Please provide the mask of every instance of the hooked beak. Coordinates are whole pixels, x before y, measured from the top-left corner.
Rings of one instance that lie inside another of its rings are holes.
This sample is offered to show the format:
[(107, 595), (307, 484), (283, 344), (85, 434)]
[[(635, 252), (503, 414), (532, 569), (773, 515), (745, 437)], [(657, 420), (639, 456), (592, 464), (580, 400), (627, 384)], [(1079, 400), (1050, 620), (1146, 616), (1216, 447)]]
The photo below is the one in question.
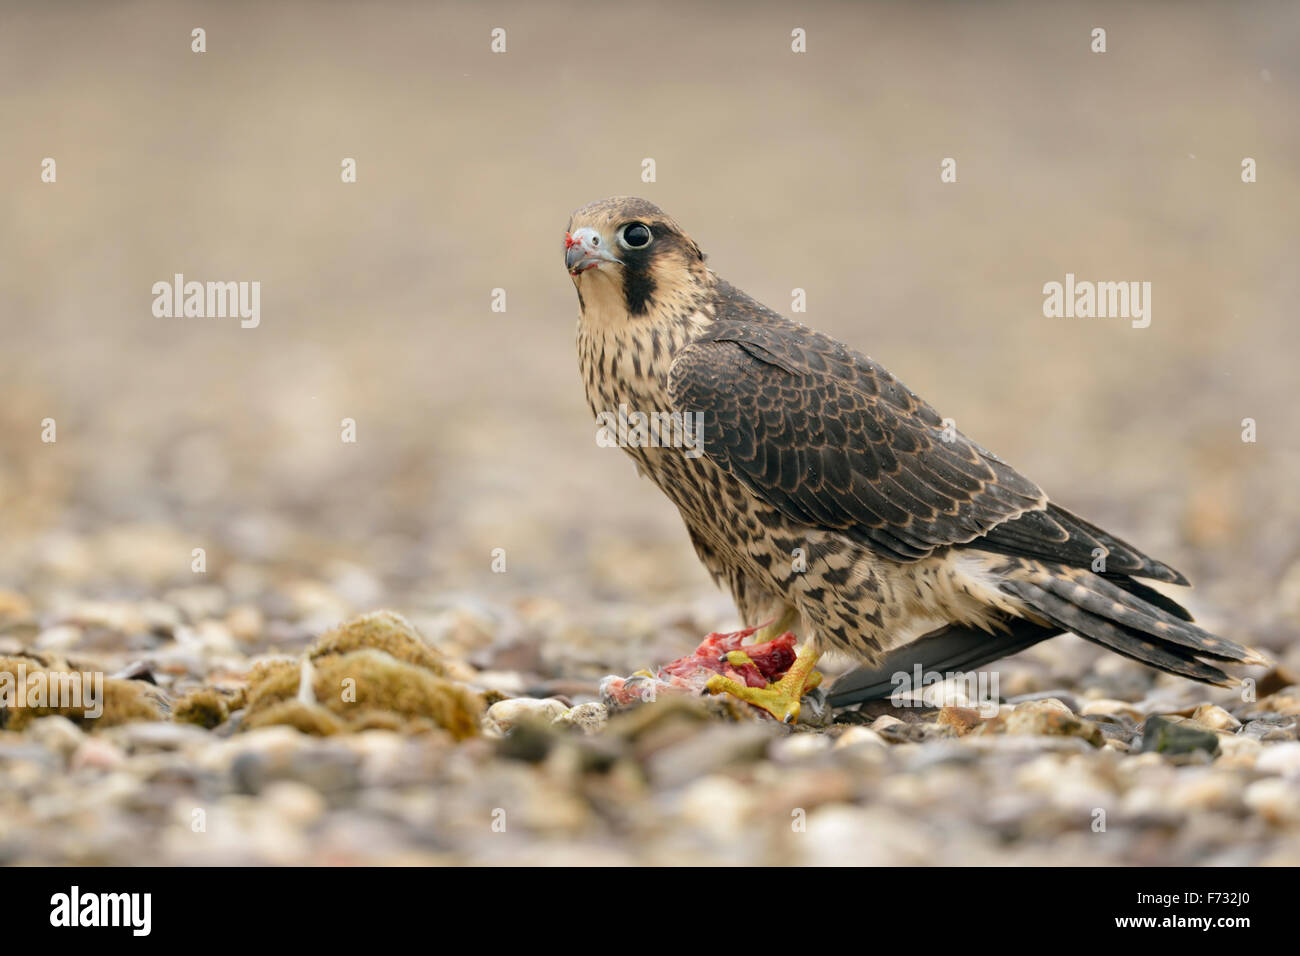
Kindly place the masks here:
[(565, 242), (566, 246), (566, 267), (570, 274), (575, 277), (589, 270), (611, 263), (622, 264), (622, 261), (607, 250), (608, 243), (602, 238), (598, 231), (590, 227), (583, 227), (570, 234), (566, 232)]

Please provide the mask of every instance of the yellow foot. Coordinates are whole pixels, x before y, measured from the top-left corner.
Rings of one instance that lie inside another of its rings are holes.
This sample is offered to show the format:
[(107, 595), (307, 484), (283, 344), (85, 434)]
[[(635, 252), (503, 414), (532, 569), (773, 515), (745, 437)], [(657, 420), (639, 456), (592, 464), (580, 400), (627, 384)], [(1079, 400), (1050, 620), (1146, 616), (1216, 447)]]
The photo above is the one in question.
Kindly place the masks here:
[(813, 670), (819, 655), (811, 651), (801, 651), (792, 666), (781, 679), (762, 688), (748, 686), (722, 675), (714, 675), (707, 681), (706, 690), (712, 694), (726, 693), (750, 704), (761, 708), (777, 719), (789, 724), (797, 722), (801, 708), (800, 702), (803, 695), (820, 684), (823, 675)]

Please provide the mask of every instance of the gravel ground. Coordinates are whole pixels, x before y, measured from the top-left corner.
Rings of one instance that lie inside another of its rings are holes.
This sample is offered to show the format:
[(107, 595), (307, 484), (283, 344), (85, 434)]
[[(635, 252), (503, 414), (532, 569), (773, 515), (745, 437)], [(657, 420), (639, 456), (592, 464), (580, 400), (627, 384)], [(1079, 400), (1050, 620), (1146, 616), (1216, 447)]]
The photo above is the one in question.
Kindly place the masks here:
[[(671, 695), (611, 714), (598, 692), (602, 639), (590, 620), (543, 601), (498, 605), (453, 602), (408, 621), (393, 613), (371, 613), (313, 639), (310, 620), (347, 600), (329, 588), (299, 586), (278, 610), (256, 595), (209, 586), (178, 589), (149, 602), (78, 602), (38, 615), (17, 592), (0, 595), (4, 665), (108, 672), (102, 718), (10, 707), (0, 712), (0, 863), (177, 864), (641, 863), (986, 864), (1300, 864), (1300, 688), (1283, 668), (1261, 676), (1251, 696), (1167, 679), (1118, 658), (1101, 658), (1071, 637), (1021, 655), (996, 670), (1005, 702), (983, 709), (949, 685), (941, 697), (841, 711), (830, 726), (788, 728), (741, 704)], [(612, 608), (598, 626), (629, 631), (701, 627), (694, 621), (650, 622)]]

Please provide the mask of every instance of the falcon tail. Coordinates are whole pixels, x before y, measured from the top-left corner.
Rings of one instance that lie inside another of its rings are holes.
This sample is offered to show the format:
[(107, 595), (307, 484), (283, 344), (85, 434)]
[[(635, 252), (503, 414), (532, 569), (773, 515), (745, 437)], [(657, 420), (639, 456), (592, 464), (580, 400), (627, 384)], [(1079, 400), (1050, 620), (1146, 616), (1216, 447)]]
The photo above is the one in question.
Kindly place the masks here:
[(1271, 662), (1254, 650), (1210, 633), (1193, 623), (1189, 612), (1172, 599), (1132, 578), (1106, 578), (1082, 569), (1022, 560), (1007, 572), (997, 587), (1016, 601), (1028, 618), (1006, 621), (1006, 631), (991, 633), (974, 628), (954, 625), (893, 650), (877, 665), (858, 669), (838, 679), (827, 696), (835, 708), (889, 696), (896, 687), (895, 675), (910, 672), (918, 663), (926, 672), (952, 673), (970, 670), (1016, 653), (1065, 630), (1162, 671), (1219, 686), (1235, 686), (1239, 681), (1211, 662), (1268, 666)]
[(846, 707), (857, 703), (889, 697), (900, 688), (899, 677), (909, 678), (918, 665), (924, 673), (955, 674), (973, 670), (993, 661), (1009, 656), (1060, 633), (1057, 627), (1039, 625), (1027, 620), (1007, 621), (1008, 630), (991, 634), (981, 629), (956, 625), (934, 632), (888, 652), (877, 665), (860, 667), (838, 678), (826, 696), (831, 707)]
[(1188, 612), (1169, 598), (1130, 578), (1108, 579), (1085, 570), (1035, 563), (1000, 583), (1001, 590), (1019, 599), (1032, 614), (1063, 630), (1067, 630), (1125, 656), (1170, 673), (1219, 686), (1235, 686), (1238, 682), (1211, 661), (1251, 665), (1267, 665), (1271, 662), (1254, 650), (1210, 633), (1193, 623)]

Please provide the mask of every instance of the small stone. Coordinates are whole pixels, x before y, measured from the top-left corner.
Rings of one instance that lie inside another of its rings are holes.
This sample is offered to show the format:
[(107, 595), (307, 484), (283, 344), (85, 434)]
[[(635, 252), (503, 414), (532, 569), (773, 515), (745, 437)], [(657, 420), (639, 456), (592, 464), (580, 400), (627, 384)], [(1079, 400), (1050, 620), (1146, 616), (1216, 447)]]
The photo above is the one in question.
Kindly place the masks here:
[(670, 789), (731, 766), (745, 766), (761, 760), (769, 745), (773, 735), (772, 727), (763, 723), (717, 723), (658, 750), (646, 759), (646, 770), (651, 781), (661, 788)]
[(1106, 698), (1091, 700), (1084, 704), (1079, 712), (1081, 716), (1089, 717), (1094, 716), (1126, 716), (1136, 721), (1141, 720), (1143, 716), (1142, 711), (1135, 705), (1129, 702)]
[(1300, 777), (1300, 742), (1286, 742), (1265, 747), (1261, 745), (1262, 752), (1255, 762), (1255, 768), (1261, 772), (1281, 775), (1287, 777)]
[(259, 796), (269, 810), (287, 822), (300, 828), (306, 827), (320, 818), (326, 810), (326, 801), (317, 790), (293, 780), (277, 780), (270, 783), (262, 789)]
[(1252, 767), (1263, 749), (1261, 742), (1255, 738), (1241, 734), (1222, 734), (1219, 741), (1221, 751), (1218, 763), (1227, 760), (1234, 766), (1241, 766)]
[(192, 586), (173, 589), (163, 595), (163, 600), (180, 608), (191, 621), (198, 621), (206, 618), (220, 616), (227, 603), (227, 597), (223, 589), (214, 585), (194, 585)]
[(191, 746), (207, 745), (212, 739), (208, 732), (191, 724), (162, 722), (140, 722), (123, 725), (110, 731), (110, 738), (131, 753), (142, 753), (179, 751)]
[(1218, 731), (1234, 731), (1242, 726), (1241, 722), (1220, 706), (1212, 704), (1202, 704), (1196, 709), (1191, 718), (1192, 721), (1210, 729)]
[(73, 722), (64, 716), (53, 715), (38, 718), (30, 723), (26, 733), (38, 744), (66, 758), (80, 746), (85, 736)]
[(1005, 732), (1012, 735), (1061, 736), (1078, 737), (1097, 747), (1101, 747), (1105, 739), (1100, 729), (1095, 723), (1077, 717), (1066, 705), (1056, 698), (1045, 698), (1020, 703), (1005, 720)]
[(43, 630), (37, 637), (33, 645), (37, 650), (54, 651), (63, 651), (73, 649), (81, 643), (82, 637), (82, 632), (80, 628), (70, 625), (59, 625)]
[(1243, 785), (1240, 774), (1207, 769), (1181, 780), (1170, 795), (1171, 805), (1188, 810), (1229, 811), (1238, 807), (1242, 801)]
[(696, 780), (687, 785), (682, 792), (679, 810), (682, 820), (723, 840), (729, 840), (743, 837), (757, 798), (752, 788), (745, 786), (726, 776), (710, 775)]
[(91, 769), (105, 771), (118, 769), (127, 758), (122, 750), (104, 737), (91, 735), (85, 738), (69, 760), (69, 766), (71, 770)]
[(1251, 784), (1245, 791), (1244, 802), (1268, 822), (1278, 825), (1292, 825), (1300, 822), (1300, 791), (1293, 784), (1278, 778), (1268, 778)]
[(1156, 715), (1148, 718), (1143, 727), (1141, 751), (1167, 755), (1186, 754), (1202, 751), (1213, 756), (1220, 752), (1219, 734), (1199, 728), (1187, 722), (1176, 722), (1166, 717)]
[(520, 673), (512, 671), (480, 671), (475, 676), (471, 683), (489, 692), (499, 694), (509, 698), (517, 697), (524, 693), (528, 683)]
[(1046, 701), (1051, 701), (1059, 705), (1072, 713), (1079, 713), (1079, 707), (1074, 697), (1068, 691), (1060, 690), (1050, 690), (1023, 694), (1006, 699), (1008, 703), (1014, 706), (1027, 703)]
[(224, 623), (229, 632), (240, 642), (250, 642), (256, 640), (262, 636), (266, 625), (265, 618), (261, 610), (253, 605), (242, 604), (232, 607), (227, 613)]
[(889, 745), (879, 733), (869, 727), (857, 726), (851, 726), (836, 738), (834, 745), (835, 750), (863, 747), (886, 749)]
[(0, 621), (15, 620), (24, 620), (30, 618), (33, 613), (32, 605), (23, 595), (10, 590), (0, 589)]
[(485, 726), (490, 730), (503, 734), (507, 733), (519, 723), (530, 721), (548, 724), (554, 723), (566, 713), (568, 709), (564, 703), (554, 698), (539, 699), (531, 698), (515, 698), (494, 703), (488, 710), (485, 717)]
[(587, 735), (597, 734), (604, 728), (608, 721), (608, 709), (601, 702), (588, 702), (570, 708), (555, 719), (555, 723), (564, 726), (577, 728)]
[(1271, 716), (1249, 721), (1242, 730), (1242, 734), (1261, 741), (1292, 741), (1296, 740), (1297, 719), (1293, 717)]
[(1054, 712), (1068, 714), (1074, 714), (1074, 710), (1060, 698), (1053, 696), (1038, 696), (1029, 700), (1014, 702), (1015, 712), (1030, 713), (1037, 713)]
[(896, 727), (901, 727), (905, 724), (902, 720), (888, 715), (881, 715), (870, 724), (868, 729), (875, 731), (878, 735), (881, 731)]
[(983, 723), (983, 719), (979, 711), (973, 708), (948, 706), (941, 709), (936, 722), (941, 726), (951, 727), (958, 736), (963, 736), (970, 732)]
[(1300, 687), (1292, 686), (1271, 695), (1260, 702), (1260, 709), (1284, 716), (1300, 716)]
[(814, 733), (798, 733), (774, 740), (769, 749), (769, 756), (775, 762), (785, 764), (807, 760), (828, 751), (832, 746), (832, 742), (826, 735)]

